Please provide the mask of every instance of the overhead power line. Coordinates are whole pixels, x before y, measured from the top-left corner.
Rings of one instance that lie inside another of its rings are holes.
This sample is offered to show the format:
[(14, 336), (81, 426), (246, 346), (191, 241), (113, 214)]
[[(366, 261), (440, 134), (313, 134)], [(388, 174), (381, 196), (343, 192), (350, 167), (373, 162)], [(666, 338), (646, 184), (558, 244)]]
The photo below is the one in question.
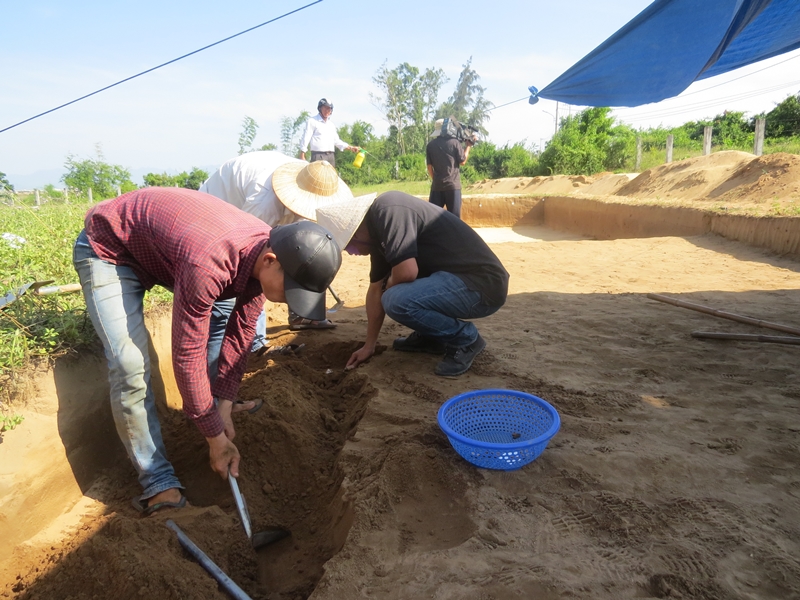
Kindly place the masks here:
[(800, 85), (800, 79), (792, 82), (786, 83), (748, 92), (685, 105), (679, 107), (665, 108), (661, 110), (636, 114), (623, 118), (627, 121), (639, 121), (652, 120), (664, 117), (676, 116), (682, 114), (715, 107), (724, 104), (748, 99), (799, 85)]
[(126, 82), (193, 55), (254, 30), (301, 11), (323, 1), (324, 0), (315, 0), (315, 1), (260, 24), (188, 53), (154, 67), (141, 72), (121, 80), (90, 93), (26, 119), (0, 130), (1, 133), (75, 103)]

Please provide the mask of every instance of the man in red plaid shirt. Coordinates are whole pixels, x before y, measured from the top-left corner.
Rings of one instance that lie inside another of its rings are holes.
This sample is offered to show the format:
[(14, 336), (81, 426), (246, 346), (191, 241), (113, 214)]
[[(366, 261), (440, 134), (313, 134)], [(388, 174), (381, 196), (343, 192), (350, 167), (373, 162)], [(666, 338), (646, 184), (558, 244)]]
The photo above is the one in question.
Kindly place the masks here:
[[(172, 326), (172, 357), (176, 381), (183, 400), (184, 411), (208, 441), (211, 467), (224, 478), (238, 475), (239, 453), (232, 441), (235, 434), (231, 413), (253, 408), (253, 403), (240, 405), (235, 402), (255, 332), (255, 324), (266, 298), (274, 302), (285, 302), (303, 318), (324, 319), (324, 302), (319, 301), (341, 265), (341, 250), (328, 232), (314, 222), (304, 221), (272, 229), (257, 218), (205, 193), (177, 188), (144, 188), (98, 204), (87, 213), (85, 227), (75, 244), (73, 260), (81, 282), (90, 317), (104, 345), (108, 362), (111, 403), (117, 431), (136, 469), (144, 492), (134, 500), (134, 506), (148, 515), (163, 507), (180, 507), (187, 503), (181, 492), (183, 488), (166, 456), (151, 386), (148, 336), (144, 323), (143, 299), (146, 291), (158, 284), (174, 291)], [(236, 298), (236, 304), (225, 331), (216, 376), (208, 371), (207, 354), (210, 315), (216, 300)]]

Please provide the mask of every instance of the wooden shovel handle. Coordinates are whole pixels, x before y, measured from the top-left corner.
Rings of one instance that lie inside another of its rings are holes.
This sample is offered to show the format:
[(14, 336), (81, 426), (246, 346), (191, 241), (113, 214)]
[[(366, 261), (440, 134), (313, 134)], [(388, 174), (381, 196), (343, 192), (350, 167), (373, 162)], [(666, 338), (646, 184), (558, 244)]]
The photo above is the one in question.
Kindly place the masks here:
[(37, 288), (34, 293), (37, 295), (45, 295), (61, 293), (69, 293), (81, 291), (82, 287), (81, 284), (69, 284), (57, 286), (45, 286)]

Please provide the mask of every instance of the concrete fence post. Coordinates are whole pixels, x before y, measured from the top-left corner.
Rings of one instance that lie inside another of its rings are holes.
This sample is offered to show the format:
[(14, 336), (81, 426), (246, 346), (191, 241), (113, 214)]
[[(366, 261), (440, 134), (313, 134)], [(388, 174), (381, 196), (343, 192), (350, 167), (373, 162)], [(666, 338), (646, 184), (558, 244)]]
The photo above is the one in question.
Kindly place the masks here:
[(703, 147), (703, 155), (711, 155), (711, 146), (713, 129), (712, 126), (704, 126)]
[(668, 134), (666, 141), (666, 163), (671, 163), (673, 159), (674, 134)]
[(116, 188), (116, 192), (118, 198), (121, 194), (122, 196), (121, 188), (122, 187), (118, 186)]
[(764, 117), (756, 119), (755, 126), (754, 154), (757, 156), (761, 156), (763, 153), (763, 147), (765, 132), (765, 119)]
[(637, 136), (636, 141), (637, 146), (636, 153), (635, 171), (639, 172), (641, 168), (642, 156), (642, 138), (639, 136)]
[(40, 206), (41, 204), (40, 193), (38, 189), (35, 190), (35, 204), (36, 206)]
[(92, 188), (88, 188), (88, 203), (91, 205), (93, 202), (93, 197)]

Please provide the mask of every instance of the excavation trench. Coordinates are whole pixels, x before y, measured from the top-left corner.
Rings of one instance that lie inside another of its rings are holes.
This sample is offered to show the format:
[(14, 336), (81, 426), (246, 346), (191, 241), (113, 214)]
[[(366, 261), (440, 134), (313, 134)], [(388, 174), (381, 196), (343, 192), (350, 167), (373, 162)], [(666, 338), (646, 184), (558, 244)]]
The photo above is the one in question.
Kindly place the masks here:
[[(354, 349), (349, 343), (331, 342), (307, 346), (300, 356), (282, 355), (252, 358), (240, 392), (241, 399), (265, 399), (264, 407), (255, 414), (236, 418), (236, 443), (243, 457), (239, 481), (250, 512), (254, 531), (275, 525), (290, 529), (292, 536), (255, 551), (250, 545), (239, 522), (228, 485), (208, 469), (207, 444), (175, 406), (178, 402), (161, 384), (157, 386), (167, 399), (160, 405), (162, 426), (170, 457), (183, 484), (192, 507), (144, 518), (135, 513), (128, 502), (136, 492), (135, 476), (107, 426), (105, 455), (115, 457), (84, 493), (105, 504), (104, 514), (70, 534), (71, 540), (47, 547), (28, 539), (14, 549), (5, 566), (27, 567), (21, 571), (6, 573), (10, 589), (21, 598), (106, 598), (110, 588), (120, 597), (223, 598), (210, 576), (188, 559), (163, 521), (173, 518), (187, 535), (253, 598), (308, 598), (322, 575), (324, 563), (342, 548), (353, 520), (353, 504), (346, 491), (339, 455), (346, 440), (353, 435), (375, 390), (366, 374), (343, 371), (341, 367)], [(43, 521), (57, 516), (60, 507), (52, 505), (50, 512), (29, 498), (30, 510)], [(95, 453), (73, 449), (72, 459)]]

